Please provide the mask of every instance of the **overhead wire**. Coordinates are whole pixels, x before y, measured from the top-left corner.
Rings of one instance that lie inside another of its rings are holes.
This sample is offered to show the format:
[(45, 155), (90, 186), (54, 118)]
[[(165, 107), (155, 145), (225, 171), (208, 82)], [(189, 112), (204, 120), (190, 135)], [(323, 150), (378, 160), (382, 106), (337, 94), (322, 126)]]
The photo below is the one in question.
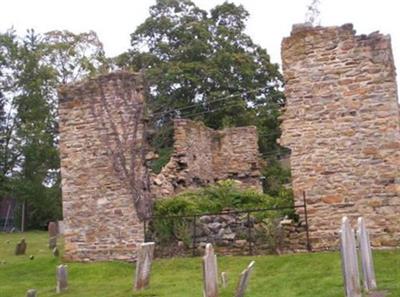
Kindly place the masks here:
[[(195, 104), (188, 105), (181, 108), (176, 108), (172, 110), (168, 111), (158, 112), (153, 113), (152, 116), (153, 117), (157, 116), (161, 117), (170, 113), (181, 111), (195, 107), (199, 107), (199, 103), (195, 103)], [(216, 102), (219, 102), (233, 98), (243, 95), (244, 92), (240, 93), (231, 94), (214, 100), (203, 102), (207, 104), (212, 104)], [(259, 88), (253, 89), (245, 91), (245, 93), (249, 94), (257, 92), (266, 88), (262, 87), (261, 87)]]
[[(206, 114), (215, 112), (221, 110), (225, 109), (227, 107), (232, 107), (243, 104), (242, 100), (241, 102), (234, 102), (226, 104), (224, 106), (205, 111), (179, 115), (179, 117), (185, 118), (188, 117), (192, 117), (198, 115)], [(199, 107), (199, 103), (188, 105), (181, 108), (177, 108), (169, 111), (157, 112), (152, 114), (151, 117), (155, 119), (156, 115), (158, 119), (165, 115), (182, 111), (195, 107)], [(243, 93), (235, 93), (237, 94), (232, 94), (213, 100), (204, 103), (208, 105), (212, 104), (216, 102), (220, 102), (243, 95)], [(287, 155), (287, 152), (280, 152), (276, 151), (262, 154), (264, 157), (273, 156), (282, 156)], [(265, 88), (261, 88), (252, 89), (245, 92), (248, 94), (254, 93), (264, 89)], [(275, 133), (269, 133), (268, 136), (274, 136), (279, 134), (279, 132)], [(263, 135), (266, 136), (268, 135)]]

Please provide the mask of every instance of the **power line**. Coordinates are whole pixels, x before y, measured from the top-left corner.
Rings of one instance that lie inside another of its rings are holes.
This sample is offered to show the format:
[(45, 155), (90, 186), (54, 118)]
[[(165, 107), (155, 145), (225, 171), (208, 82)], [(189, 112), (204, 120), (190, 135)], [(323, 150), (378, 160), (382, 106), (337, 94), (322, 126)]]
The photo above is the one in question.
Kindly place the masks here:
[(188, 114), (184, 114), (180, 117), (186, 118), (184, 117), (190, 117), (203, 114), (213, 113), (213, 112), (225, 109), (227, 107), (231, 107), (238, 106), (242, 104), (242, 102), (234, 102), (234, 103), (223, 105), (225, 106), (221, 107), (206, 111), (193, 113)]
[[(161, 117), (168, 114), (173, 112), (180, 111), (192, 108), (192, 107), (196, 107), (200, 104), (192, 104), (181, 108), (177, 108), (173, 110), (170, 111), (160, 112), (153, 113), (152, 116), (154, 117), (158, 115)], [(231, 94), (224, 97), (221, 97), (217, 99), (206, 102), (204, 103), (211, 104), (217, 102), (219, 102), (233, 98), (239, 96), (240, 96), (244, 93), (238, 93), (234, 94)], [(254, 93), (264, 89), (263, 87), (259, 87), (261, 88), (252, 89), (245, 92), (249, 94)]]

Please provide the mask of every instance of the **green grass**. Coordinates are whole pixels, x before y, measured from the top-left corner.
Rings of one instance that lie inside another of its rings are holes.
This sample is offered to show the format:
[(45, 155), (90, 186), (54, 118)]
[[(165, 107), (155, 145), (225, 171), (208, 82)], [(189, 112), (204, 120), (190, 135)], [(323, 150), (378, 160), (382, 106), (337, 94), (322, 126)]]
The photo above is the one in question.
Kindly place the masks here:
[[(116, 262), (83, 264), (84, 263), (68, 263), (69, 275), (69, 291), (60, 295), (55, 294), (55, 268), (61, 261), (53, 257), (47, 247), (47, 232), (29, 232), (24, 234), (6, 234), (0, 233), (0, 262), (5, 260), (7, 264), (0, 264), (0, 297), (13, 297), (24, 296), (28, 288), (37, 288), (39, 297), (54, 296), (97, 297), (157, 296), (174, 297), (202, 296), (202, 271), (200, 258), (180, 258), (156, 260), (153, 266), (151, 283), (150, 288), (140, 293), (132, 293), (132, 288), (134, 269), (133, 264)], [(302, 254), (275, 256), (233, 257), (218, 257), (219, 270), (228, 272), (229, 286), (225, 289), (221, 289), (221, 297), (232, 297), (240, 271), (252, 260), (256, 261), (255, 267), (246, 296), (251, 297), (340, 297), (344, 296), (341, 274), (339, 253), (334, 252), (324, 253)], [(374, 257), (379, 288), (389, 290), (392, 297), (400, 297), (400, 250), (396, 251), (374, 251)], [(26, 256), (13, 256), (15, 245), (23, 236), (27, 239), (28, 247)], [(28, 259), (31, 254), (36, 257), (32, 260)]]

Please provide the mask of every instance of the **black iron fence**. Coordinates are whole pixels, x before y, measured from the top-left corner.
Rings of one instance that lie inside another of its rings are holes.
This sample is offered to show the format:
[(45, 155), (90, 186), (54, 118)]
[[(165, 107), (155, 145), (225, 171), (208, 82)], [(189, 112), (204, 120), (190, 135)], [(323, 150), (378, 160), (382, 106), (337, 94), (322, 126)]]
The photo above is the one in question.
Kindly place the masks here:
[[(301, 250), (312, 251), (308, 231), (308, 218), (306, 200), (304, 195), (303, 204), (290, 206), (237, 210), (227, 210), (217, 213), (205, 213), (163, 216), (155, 216), (144, 222), (145, 241), (153, 241), (157, 243), (156, 256), (163, 257), (181, 255), (195, 256), (201, 254), (206, 243), (212, 243), (217, 251), (221, 254), (236, 254), (247, 255), (284, 252), (286, 250)], [(298, 213), (303, 213), (300, 220)]]

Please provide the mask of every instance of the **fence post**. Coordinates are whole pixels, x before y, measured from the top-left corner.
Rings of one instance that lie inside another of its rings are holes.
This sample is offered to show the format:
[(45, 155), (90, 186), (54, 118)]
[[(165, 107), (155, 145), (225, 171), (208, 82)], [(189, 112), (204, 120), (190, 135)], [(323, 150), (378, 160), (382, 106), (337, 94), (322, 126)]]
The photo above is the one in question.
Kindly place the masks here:
[(312, 248), (310, 242), (309, 233), (308, 216), (307, 208), (306, 197), (305, 191), (303, 191), (303, 201), (305, 217), (306, 229), (306, 233), (307, 247), (307, 251), (311, 252), (312, 250)]
[(194, 215), (193, 218), (193, 224), (192, 241), (192, 256), (196, 256), (196, 215)]
[(249, 254), (252, 255), (253, 255), (252, 241), (251, 237), (251, 233), (250, 218), (250, 212), (247, 212), (247, 217), (248, 233), (248, 239), (247, 237), (249, 248)]

